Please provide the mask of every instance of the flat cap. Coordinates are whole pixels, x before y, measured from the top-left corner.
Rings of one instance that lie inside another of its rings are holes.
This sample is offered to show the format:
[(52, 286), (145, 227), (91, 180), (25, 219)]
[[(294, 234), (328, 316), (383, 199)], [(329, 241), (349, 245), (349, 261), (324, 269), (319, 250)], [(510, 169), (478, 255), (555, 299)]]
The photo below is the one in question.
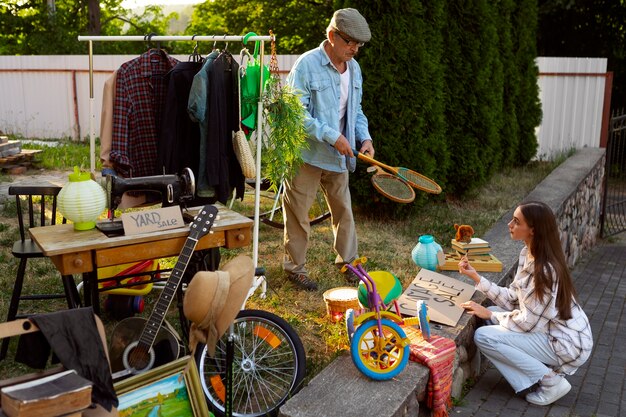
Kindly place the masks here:
[(345, 34), (356, 41), (361, 42), (368, 42), (371, 38), (371, 33), (367, 22), (363, 16), (359, 12), (359, 11), (353, 8), (345, 8), (335, 11), (329, 25), (329, 27), (333, 28)]

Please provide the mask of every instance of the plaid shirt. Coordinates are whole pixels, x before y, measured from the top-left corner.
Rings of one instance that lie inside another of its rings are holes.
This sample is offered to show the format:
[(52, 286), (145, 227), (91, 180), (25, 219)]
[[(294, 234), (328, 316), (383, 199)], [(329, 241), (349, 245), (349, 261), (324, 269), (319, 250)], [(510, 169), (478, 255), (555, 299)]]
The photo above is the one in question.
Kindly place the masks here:
[(110, 159), (115, 165), (116, 171), (125, 177), (134, 177), (156, 175), (159, 171), (156, 163), (159, 132), (166, 94), (166, 83), (165, 74), (179, 62), (175, 58), (171, 57), (161, 50), (151, 49), (140, 56), (121, 65), (117, 72), (116, 86), (113, 115), (113, 130)]
[(482, 277), (476, 288), (484, 293), (498, 306), (508, 311), (505, 312), (494, 312), (491, 318), (498, 321), (500, 325), (511, 331), (520, 332), (539, 332), (548, 334), (551, 345), (559, 359), (559, 366), (556, 371), (572, 375), (589, 357), (593, 346), (592, 332), (587, 316), (576, 301), (572, 299), (572, 318), (568, 320), (559, 319), (556, 301), (558, 282), (554, 283), (551, 293), (542, 300), (538, 300), (535, 294), (533, 275), (534, 260), (524, 267), (528, 250), (525, 246), (520, 254), (516, 276), (509, 287), (502, 287)]

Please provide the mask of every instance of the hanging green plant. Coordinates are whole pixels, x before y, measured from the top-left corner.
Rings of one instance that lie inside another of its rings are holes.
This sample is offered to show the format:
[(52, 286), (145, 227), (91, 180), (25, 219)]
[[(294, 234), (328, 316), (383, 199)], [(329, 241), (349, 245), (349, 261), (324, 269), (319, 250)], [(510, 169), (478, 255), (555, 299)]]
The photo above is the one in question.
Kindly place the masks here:
[(278, 76), (272, 75), (268, 81), (267, 87), (263, 98), (266, 124), (264, 131), (264, 148), (262, 154), (263, 175), (270, 181), (272, 189), (276, 191), (284, 179), (291, 178), (303, 161), (301, 151), (308, 147), (306, 130), (304, 125), (305, 115), (305, 110), (298, 96), (290, 86), (282, 85)]

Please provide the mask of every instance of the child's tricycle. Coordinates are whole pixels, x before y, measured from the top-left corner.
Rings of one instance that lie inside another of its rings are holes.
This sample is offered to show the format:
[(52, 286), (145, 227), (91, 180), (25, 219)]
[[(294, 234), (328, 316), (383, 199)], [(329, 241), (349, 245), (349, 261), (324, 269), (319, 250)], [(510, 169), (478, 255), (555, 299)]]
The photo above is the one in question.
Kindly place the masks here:
[[(400, 325), (419, 325), (425, 338), (429, 338), (429, 330), (426, 313), (426, 307), (423, 302), (417, 317), (403, 318), (400, 314), (396, 300), (402, 293), (401, 282), (392, 274), (385, 271), (375, 271), (368, 274), (362, 265), (367, 262), (367, 258), (363, 257), (341, 267), (343, 273), (349, 270), (358, 277), (362, 284), (359, 285), (358, 294), (361, 305), (367, 309), (358, 315), (351, 309), (346, 312), (346, 323), (350, 344), (351, 358), (357, 369), (370, 378), (376, 380), (386, 380), (391, 379), (399, 374), (407, 364), (409, 357), (409, 340)], [(390, 311), (391, 306), (395, 307), (395, 312)]]

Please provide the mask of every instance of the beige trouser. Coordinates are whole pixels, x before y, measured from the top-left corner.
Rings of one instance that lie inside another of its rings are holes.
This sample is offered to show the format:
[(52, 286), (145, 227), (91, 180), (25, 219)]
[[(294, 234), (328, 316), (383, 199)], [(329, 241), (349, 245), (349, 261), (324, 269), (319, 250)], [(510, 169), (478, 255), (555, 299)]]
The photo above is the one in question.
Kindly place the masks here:
[(290, 181), (286, 181), (283, 196), (283, 210), (285, 223), (284, 234), (284, 243), (285, 251), (283, 269), (289, 273), (299, 273), (308, 274), (305, 265), (310, 229), (308, 212), (313, 203), (320, 185), (330, 209), (334, 240), (333, 248), (337, 255), (335, 262), (340, 263), (352, 261), (358, 256), (357, 237), (351, 205), (351, 199), (349, 187), (349, 175), (347, 171), (341, 173), (324, 170), (308, 164), (304, 164)]

